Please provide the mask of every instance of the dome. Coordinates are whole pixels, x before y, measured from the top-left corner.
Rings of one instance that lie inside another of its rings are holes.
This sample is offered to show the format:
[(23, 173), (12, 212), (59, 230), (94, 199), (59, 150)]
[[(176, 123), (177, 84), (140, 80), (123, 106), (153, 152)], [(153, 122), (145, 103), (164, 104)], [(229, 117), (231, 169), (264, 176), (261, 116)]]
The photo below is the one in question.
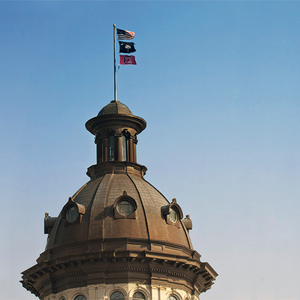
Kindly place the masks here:
[[(181, 219), (182, 215), (181, 209), (177, 203), (170, 203), (163, 195), (144, 179), (132, 174), (107, 174), (90, 181), (80, 189), (66, 205), (66, 211), (68, 206), (72, 206), (72, 202), (84, 206), (84, 212), (81, 223), (67, 224), (63, 209), (56, 222), (52, 230), (47, 243), (46, 250), (53, 249), (73, 243), (83, 243), (88, 244), (98, 241), (104, 243), (107, 251), (110, 247), (116, 249), (116, 240), (118, 245), (117, 250), (135, 249), (137, 241), (139, 241), (139, 249), (143, 248), (147, 249), (150, 243), (159, 252), (180, 253), (192, 248), (191, 242), (187, 231)], [(123, 200), (132, 205), (134, 212), (132, 216), (125, 216), (117, 212), (117, 205)], [(173, 222), (169, 221), (162, 212), (171, 205), (177, 216)], [(162, 249), (162, 245), (167, 245)]]
[[(143, 178), (148, 168), (137, 163), (137, 135), (146, 128), (146, 120), (133, 115), (127, 106), (118, 101), (111, 101), (93, 118), (86, 122), (86, 129), (95, 136), (97, 163), (86, 170), (90, 180), (84, 185), (64, 204), (58, 217), (51, 217), (46, 212), (44, 220), (44, 233), (48, 235), (46, 248), (37, 260), (37, 264), (23, 272), (22, 285), (41, 299), (48, 300), (74, 299), (84, 291), (91, 296), (86, 299), (110, 299), (110, 290), (128, 293), (130, 286), (138, 286), (150, 295), (155, 288), (159, 294), (162, 287), (170, 288), (174, 294), (165, 294), (159, 299), (168, 300), (170, 295), (177, 295), (181, 292), (184, 297), (175, 299), (191, 299), (192, 295), (198, 296), (210, 288), (217, 274), (209, 264), (200, 260), (200, 254), (193, 249), (189, 235), (193, 223), (188, 215), (184, 219), (182, 211), (176, 199), (168, 200), (157, 189)], [(99, 297), (95, 298), (95, 288), (99, 293)], [(65, 296), (64, 291), (70, 292), (70, 297)]]
[(132, 115), (132, 113), (126, 105), (117, 100), (113, 100), (107, 105), (101, 109), (98, 115), (98, 116), (112, 114), (117, 114)]

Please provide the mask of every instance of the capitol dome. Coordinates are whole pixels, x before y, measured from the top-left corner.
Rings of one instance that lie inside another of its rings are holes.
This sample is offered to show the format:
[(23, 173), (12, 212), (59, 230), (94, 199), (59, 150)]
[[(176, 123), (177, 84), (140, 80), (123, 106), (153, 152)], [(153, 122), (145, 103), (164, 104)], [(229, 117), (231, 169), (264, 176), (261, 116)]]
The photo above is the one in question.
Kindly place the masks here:
[(87, 173), (91, 179), (62, 205), (62, 209), (58, 217), (51, 217), (46, 213), (44, 221), (44, 232), (48, 235), (46, 249), (37, 260), (37, 264), (23, 272), (22, 285), (42, 300), (94, 300), (105, 299), (109, 300), (137, 298), (147, 300), (157, 299), (166, 300), (177, 300), (198, 299), (199, 295), (210, 288), (217, 274), (209, 264), (200, 260), (200, 254), (193, 249), (189, 234), (192, 227), (192, 222), (189, 216), (184, 217), (180, 205), (176, 199), (167, 199), (153, 186), (144, 179), (147, 168), (137, 163), (136, 156), (137, 135), (146, 128), (146, 121), (132, 114), (127, 106), (118, 101), (111, 101), (97, 115), (86, 123), (86, 128), (94, 135), (97, 152), (97, 163), (89, 167)]
[[(186, 249), (192, 249), (188, 232), (181, 220), (182, 214), (180, 207), (174, 200), (170, 203), (164, 196), (143, 178), (129, 173), (109, 173), (94, 179), (86, 184), (68, 201), (67, 206), (61, 213), (51, 231), (46, 248), (48, 250), (74, 243), (87, 243), (101, 240), (106, 249), (127, 250), (136, 249), (137, 240), (140, 249), (157, 248), (157, 251), (165, 253), (178, 251), (179, 254)], [(65, 221), (68, 217), (67, 212), (68, 207), (74, 207), (74, 203), (84, 207), (84, 211), (80, 222), (66, 226)], [(169, 221), (169, 215), (164, 214), (164, 209), (168, 210), (169, 205), (172, 210), (173, 219)], [(115, 239), (118, 242), (118, 246), (115, 245)]]

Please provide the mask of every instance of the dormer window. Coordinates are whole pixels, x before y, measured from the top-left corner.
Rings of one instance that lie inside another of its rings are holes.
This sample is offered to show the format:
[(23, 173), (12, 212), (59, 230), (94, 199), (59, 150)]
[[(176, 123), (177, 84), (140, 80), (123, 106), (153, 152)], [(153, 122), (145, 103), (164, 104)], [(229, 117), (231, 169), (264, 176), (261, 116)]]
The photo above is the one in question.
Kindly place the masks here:
[(115, 202), (113, 206), (114, 210), (114, 218), (117, 219), (135, 219), (136, 217), (136, 213), (137, 205), (134, 199), (127, 195), (126, 191), (124, 191), (122, 196), (118, 198)]
[(174, 198), (170, 204), (165, 206), (161, 207), (161, 211), (162, 215), (165, 219), (167, 224), (174, 225), (179, 228), (180, 228), (180, 225), (179, 220), (181, 220), (183, 216), (182, 211), (180, 207), (177, 203), (176, 199)]
[(65, 219), (65, 226), (70, 225), (76, 223), (81, 223), (82, 219), (83, 216), (85, 212), (85, 208), (84, 206), (73, 201), (74, 200), (70, 197), (66, 205), (63, 207), (62, 212), (62, 218)]
[(175, 209), (171, 208), (169, 210), (170, 214), (169, 212), (169, 218), (171, 222), (176, 223), (178, 220), (178, 215)]
[(79, 214), (77, 206), (73, 206), (69, 208), (66, 213), (66, 220), (71, 223), (74, 223), (78, 217), (79, 215)]
[(123, 200), (119, 201), (116, 207), (118, 213), (123, 216), (127, 217), (128, 216), (134, 211), (134, 207), (133, 207), (132, 203), (126, 200)]

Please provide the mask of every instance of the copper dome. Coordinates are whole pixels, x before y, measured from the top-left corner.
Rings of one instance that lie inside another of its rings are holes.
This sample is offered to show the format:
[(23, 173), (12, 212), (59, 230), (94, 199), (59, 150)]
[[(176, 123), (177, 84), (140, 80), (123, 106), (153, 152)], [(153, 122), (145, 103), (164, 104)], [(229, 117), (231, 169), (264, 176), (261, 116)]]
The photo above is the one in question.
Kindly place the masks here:
[[(172, 254), (175, 248), (193, 249), (187, 229), (183, 224), (181, 207), (176, 203), (171, 203), (156, 189), (143, 178), (147, 168), (137, 163), (134, 155), (127, 155), (123, 162), (120, 156), (115, 156), (111, 162), (108, 154), (105, 160), (103, 155), (98, 153), (105, 146), (98, 144), (104, 139), (112, 135), (112, 128), (117, 140), (125, 134), (128, 141), (127, 152), (136, 152), (134, 147), (137, 142), (136, 135), (145, 128), (146, 122), (141, 118), (133, 115), (127, 106), (116, 100), (112, 101), (99, 112), (98, 116), (88, 121), (86, 126), (89, 131), (101, 137), (95, 140), (99, 149), (97, 153), (103, 158), (98, 160), (99, 163), (89, 168), (87, 174), (91, 177), (91, 181), (84, 185), (66, 204), (54, 224), (49, 225), (49, 235), (46, 250), (53, 249), (73, 243), (87, 243), (97, 240), (104, 241), (106, 249), (110, 246), (105, 242), (127, 238), (125, 244), (119, 243), (119, 247), (128, 249), (132, 246), (128, 239), (137, 241), (147, 247), (153, 243), (159, 245), (169, 244)], [(124, 195), (134, 204), (134, 214), (130, 217), (116, 217), (116, 206)], [(81, 205), (84, 211), (81, 216), (80, 223), (68, 224), (66, 217), (66, 211), (69, 206), (75, 204)], [(168, 216), (171, 205), (176, 211), (177, 217), (176, 222), (171, 222)], [(159, 247), (165, 252), (168, 247)], [(109, 148), (107, 140), (105, 144)], [(116, 247), (113, 241), (112, 247)]]
[(37, 264), (23, 272), (22, 285), (41, 299), (51, 294), (56, 294), (71, 288), (78, 288), (96, 284), (137, 283), (163, 285), (183, 289), (191, 295), (198, 295), (210, 288), (217, 274), (208, 263), (200, 261), (200, 254), (193, 250), (188, 231), (193, 227), (188, 215), (184, 220), (181, 209), (176, 200), (169, 201), (154, 187), (143, 178), (147, 168), (137, 163), (136, 156), (137, 135), (146, 128), (146, 121), (132, 114), (128, 107), (118, 101), (112, 101), (101, 110), (98, 116), (87, 121), (86, 128), (94, 135), (97, 149), (97, 163), (88, 168), (87, 174), (90, 178), (89, 182), (79, 189), (64, 205), (58, 217), (51, 217), (46, 213), (44, 221), (44, 231), (48, 236), (46, 248), (37, 260)]
[[(135, 246), (129, 245), (128, 240), (138, 242), (146, 248), (149, 245), (154, 244), (158, 246), (167, 245), (162, 252), (174, 252), (176, 248), (185, 248), (192, 249), (192, 247), (187, 230), (180, 219), (176, 224), (169, 224), (162, 212), (163, 207), (170, 205), (169, 201), (158, 191), (144, 179), (132, 174), (107, 174), (91, 181), (85, 185), (73, 196), (72, 200), (76, 203), (83, 205), (85, 210), (81, 223), (74, 224), (67, 226), (63, 217), (63, 213), (59, 216), (51, 232), (46, 248), (47, 250), (67, 245), (71, 243), (88, 243), (96, 240), (109, 241), (127, 238), (127, 241), (123, 243), (119, 241), (119, 248), (127, 249)], [(134, 200), (136, 204), (135, 214), (134, 218), (116, 218), (114, 211), (114, 207), (117, 200), (122, 198), (125, 195)], [(177, 208), (179, 215), (181, 208)]]

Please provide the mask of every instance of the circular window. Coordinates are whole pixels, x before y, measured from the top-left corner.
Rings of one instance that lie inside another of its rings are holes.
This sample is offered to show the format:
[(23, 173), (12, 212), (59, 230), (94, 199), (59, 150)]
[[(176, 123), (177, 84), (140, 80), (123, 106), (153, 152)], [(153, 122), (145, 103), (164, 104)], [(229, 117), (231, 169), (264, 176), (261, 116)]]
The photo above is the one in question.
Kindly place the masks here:
[(132, 299), (134, 300), (145, 299), (145, 297), (143, 293), (139, 292), (135, 292), (133, 295)]
[[(170, 218), (171, 222), (176, 223), (178, 221), (178, 217), (177, 213), (174, 209), (170, 208), (169, 220)], [(172, 300), (174, 299), (169, 299)]]
[(167, 299), (168, 300), (178, 300), (174, 295), (170, 295)]
[(78, 216), (78, 208), (74, 206), (70, 207), (72, 208), (69, 208), (66, 214), (66, 218), (68, 222), (72, 223), (75, 222)]
[(81, 295), (79, 295), (75, 297), (74, 300), (87, 300), (85, 296)]
[(117, 207), (117, 212), (121, 215), (126, 217), (130, 215), (134, 210), (134, 208), (132, 204), (128, 201), (127, 200), (123, 200), (118, 203), (116, 209)]

